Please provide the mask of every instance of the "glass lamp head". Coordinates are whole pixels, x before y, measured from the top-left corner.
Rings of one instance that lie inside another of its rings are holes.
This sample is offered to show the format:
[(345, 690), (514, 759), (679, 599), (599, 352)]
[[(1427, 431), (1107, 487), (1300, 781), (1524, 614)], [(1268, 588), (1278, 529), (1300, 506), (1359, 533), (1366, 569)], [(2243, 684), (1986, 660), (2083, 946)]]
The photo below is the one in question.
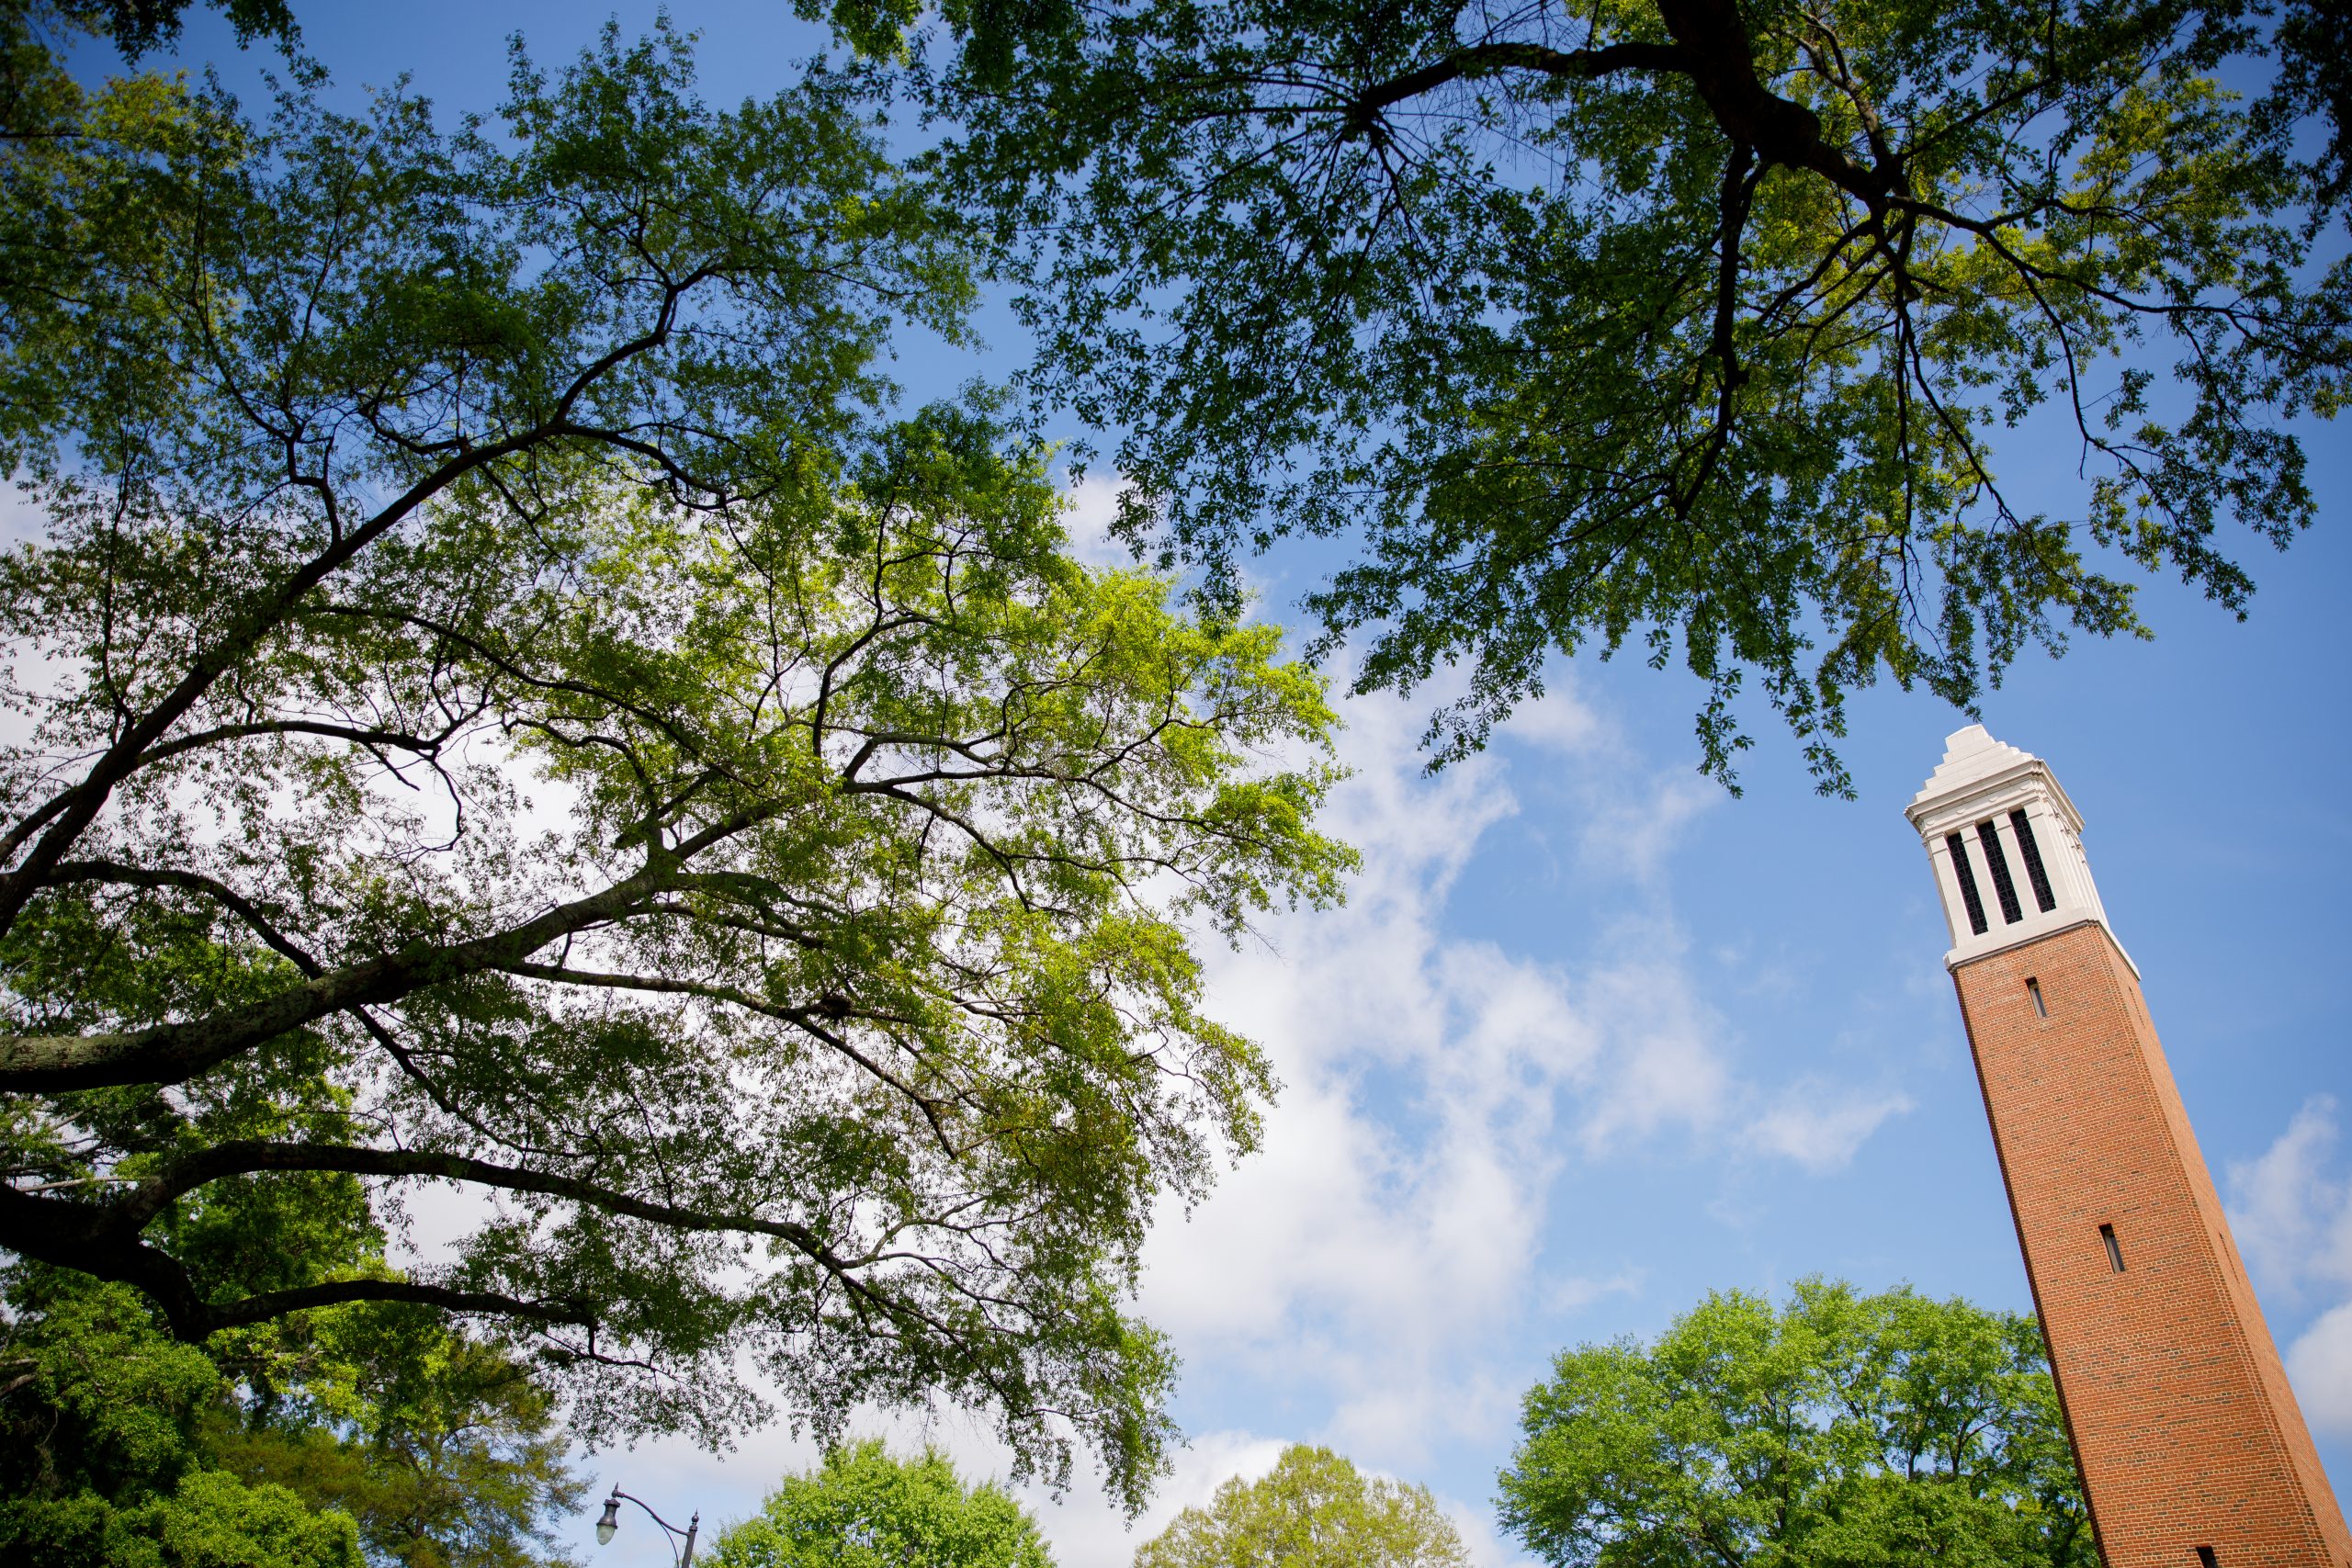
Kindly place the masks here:
[(616, 1494), (605, 1500), (604, 1511), (595, 1527), (596, 1539), (600, 1545), (609, 1543), (617, 1529), (619, 1495)]

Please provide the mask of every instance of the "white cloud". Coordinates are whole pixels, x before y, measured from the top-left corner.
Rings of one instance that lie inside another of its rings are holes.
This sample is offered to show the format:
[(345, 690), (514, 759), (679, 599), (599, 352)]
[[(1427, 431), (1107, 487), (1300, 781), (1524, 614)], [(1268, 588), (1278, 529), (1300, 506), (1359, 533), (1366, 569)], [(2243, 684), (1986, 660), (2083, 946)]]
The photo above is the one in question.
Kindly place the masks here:
[[(1661, 1139), (1723, 1136), (1749, 1156), (1834, 1169), (1908, 1099), (1815, 1081), (1773, 1097), (1736, 1070), (1734, 1031), (1709, 1003), (1668, 911), (1617, 921), (1581, 963), (1556, 964), (1448, 932), (1448, 903), (1479, 841), (1516, 811), (1511, 769), (1530, 765), (1584, 771), (1569, 786), (1594, 798), (1617, 841), (1610, 867), (1644, 880), (1708, 799), (1669, 778), (1627, 774), (1607, 727), (1562, 692), (1546, 698), (1526, 749), (1502, 746), (1427, 776), (1415, 746), (1427, 691), (1414, 700), (1351, 699), (1341, 754), (1356, 772), (1333, 799), (1329, 827), (1362, 850), (1365, 866), (1345, 909), (1275, 920), (1263, 944), (1210, 961), (1210, 1010), (1265, 1043), (1285, 1085), (1261, 1152), (1228, 1176), (1189, 1222), (1163, 1224), (1148, 1243), (1142, 1307), (1196, 1366), (1261, 1382), (1290, 1404), (1329, 1413), (1306, 1438), (1409, 1477), (1448, 1449), (1504, 1439), (1529, 1375), (1519, 1319), (1572, 1314), (1606, 1295), (1638, 1292), (1638, 1273), (1588, 1278), (1543, 1252), (1555, 1192), (1573, 1171)], [(1502, 1560), (1482, 1529), (1481, 1562)]]
[(2352, 1435), (2352, 1300), (2343, 1299), (2352, 1281), (2352, 1176), (2331, 1175), (2339, 1135), (2335, 1100), (2323, 1094), (2306, 1100), (2271, 1147), (2253, 1161), (2231, 1161), (2226, 1172), (2232, 1235), (2260, 1290), (2286, 1305), (2315, 1299), (2336, 1301), (2288, 1345), (2283, 1359), (2306, 1419), (2314, 1428)]
[(1889, 1118), (1909, 1111), (1915, 1103), (1907, 1094), (1889, 1091), (1871, 1092), (1808, 1077), (1790, 1085), (1772, 1100), (1747, 1131), (1747, 1142), (1752, 1149), (1786, 1158), (1818, 1175), (1844, 1168), (1871, 1134)]
[(1555, 1280), (1544, 1286), (1540, 1293), (1545, 1312), (1554, 1315), (1568, 1315), (1608, 1297), (1637, 1294), (1645, 1283), (1647, 1270), (1634, 1266), (1604, 1277), (1576, 1275)]
[(2335, 1100), (2317, 1095), (2305, 1102), (2270, 1148), (2254, 1161), (2233, 1161), (2227, 1169), (2232, 1230), (2248, 1267), (2265, 1289), (2299, 1302), (2312, 1285), (2352, 1283), (2352, 1179), (2331, 1179), (2326, 1172), (2338, 1135)]
[(1704, 1133), (1721, 1123), (1737, 1095), (1725, 1050), (1731, 1028), (1703, 998), (1688, 967), (1685, 945), (1669, 920), (1655, 918), (1622, 922), (1608, 939), (1605, 962), (1588, 976), (1582, 998), (1595, 1026), (1611, 1035), (1613, 1046), (1595, 1072), (1591, 1092), (1580, 1099), (1577, 1135), (1588, 1155), (1602, 1156), (1671, 1128)]
[(30, 493), (23, 484), (0, 482), (0, 544), (10, 545), (45, 540), (54, 525), (49, 508)]
[(2285, 1358), (2289, 1378), (2308, 1423), (2315, 1428), (2336, 1433), (2352, 1433), (2352, 1301), (2327, 1311), (2293, 1342)]
[(1587, 812), (1579, 846), (1588, 867), (1619, 873), (1641, 881), (1651, 881), (1690, 822), (1721, 804), (1726, 795), (1721, 786), (1683, 768), (1653, 775), (1644, 790), (1606, 797)]
[(1133, 550), (1111, 532), (1120, 502), (1127, 487), (1096, 477), (1067, 487), (1062, 521), (1069, 537), (1071, 554), (1083, 564), (1095, 569), (1132, 569), (1137, 564)]
[(1572, 688), (1547, 692), (1542, 698), (1519, 705), (1501, 732), (1514, 742), (1557, 758), (1584, 758), (1604, 749), (1614, 750), (1622, 747), (1622, 735), (1597, 710), (1576, 696)]

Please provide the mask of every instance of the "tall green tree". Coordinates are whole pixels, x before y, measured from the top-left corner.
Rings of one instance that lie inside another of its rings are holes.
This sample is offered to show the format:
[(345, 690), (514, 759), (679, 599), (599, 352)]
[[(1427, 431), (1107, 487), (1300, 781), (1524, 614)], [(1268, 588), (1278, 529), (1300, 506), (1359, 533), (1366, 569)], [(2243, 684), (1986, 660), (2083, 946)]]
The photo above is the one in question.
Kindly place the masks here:
[[(2250, 603), (2249, 547), (2283, 547), (2315, 516), (2301, 434), (2343, 400), (2352, 276), (2330, 215), (2344, 209), (2342, 7), (2189, 0), (2079, 0), (2030, 8), (1987, 0), (1570, 0), (1500, 8), (1446, 0), (1075, 0), (944, 6), (944, 38), (905, 44), (888, 0), (840, 0), (831, 13), (868, 48), (912, 47), (918, 88), (949, 121), (944, 164), (992, 221), (1040, 340), (1039, 394), (1114, 431), (1132, 537), (1221, 572), (1283, 534), (1340, 536), (1352, 558), (1307, 600), (1332, 644), (1362, 635), (1358, 686), (1411, 689), (1446, 664), (1468, 666), (1469, 692), (1431, 722), (1439, 759), (1473, 748), (1561, 655), (1589, 649), (1686, 664), (1708, 691), (1698, 726), (1707, 769), (1729, 780), (1753, 696), (1786, 716), (1825, 790), (1847, 787), (1836, 750), (1849, 694), (1884, 678), (1971, 705), (2023, 649), (2147, 631), (2135, 594), (2144, 573), (2176, 574), (2233, 614)], [(2012, 461), (2016, 430), (2071, 450), (2084, 482), (2052, 488)]]
[(1866, 1296), (1839, 1282), (1799, 1281), (1785, 1306), (1738, 1292), (1713, 1294), (1649, 1345), (1626, 1341), (1565, 1351), (1523, 1403), (1521, 1442), (1499, 1479), (1502, 1525), (1541, 1560), (1562, 1568), (1725, 1568), (1781, 1563), (1829, 1568), (1930, 1562), (1982, 1568), (2093, 1568), (2098, 1560), (2037, 1323), (2030, 1316), (1926, 1299), (1905, 1288)]
[[(957, 344), (973, 282), (939, 211), (895, 175), (853, 85), (820, 71), (775, 97), (718, 112), (696, 98), (685, 46), (665, 30), (547, 73), (518, 54), (497, 134), (391, 89), (347, 117), (298, 83), (265, 119), (179, 80), (141, 77), (40, 100), (82, 133), (0, 143), (0, 449), (29, 518), (0, 564), (11, 726), (0, 781), (0, 1249), (141, 1292), (175, 1338), (227, 1357), (244, 1337), (363, 1303), (416, 1308), (528, 1360), (591, 1444), (652, 1428), (719, 1436), (772, 1413), (738, 1373), (756, 1369), (794, 1419), (831, 1435), (861, 1402), (960, 1401), (993, 1418), (1023, 1466), (1060, 1481), (1086, 1448), (1135, 1505), (1160, 1461), (1173, 1358), (1125, 1303), (1148, 1217), (1253, 1141), (1271, 1076), (1255, 1047), (1201, 1014), (1192, 942), (1281, 899), (1333, 897), (1347, 853), (1312, 830), (1331, 716), (1319, 681), (1279, 658), (1274, 629), (1180, 614), (1162, 581), (1072, 564), (1042, 451), (967, 405), (895, 419), (879, 359), (899, 325)], [(473, 1218), (446, 1252), (395, 1268), (389, 1243), (427, 1186), (461, 1194)]]
[(62, 1568), (361, 1568), (356, 1524), (347, 1513), (317, 1510), (295, 1492), (273, 1483), (252, 1483), (206, 1461), (205, 1428), (219, 1416), (226, 1379), (205, 1351), (156, 1332), (149, 1305), (125, 1286), (38, 1280), (28, 1292), (21, 1271), (9, 1298), (10, 1319), (0, 1332), (0, 1559)]
[(1207, 1507), (1186, 1507), (1160, 1535), (1138, 1547), (1134, 1568), (1465, 1568), (1470, 1559), (1457, 1531), (1425, 1487), (1365, 1476), (1346, 1458), (1325, 1448), (1292, 1444), (1267, 1475), (1252, 1483), (1237, 1477), (1222, 1484)]
[(530, 1363), (452, 1326), (429, 1306), (400, 1302), (359, 1302), (284, 1318), (215, 1344), (212, 1354), (232, 1382), (212, 1422), (199, 1435), (203, 1460), (251, 1483), (280, 1484), (319, 1509), (348, 1514), (373, 1561), (403, 1568), (541, 1568), (567, 1562), (554, 1534), (582, 1506), (586, 1483), (566, 1463), (571, 1435)]
[(451, 1330), (436, 1314), (406, 1303), (356, 1303), (243, 1331), (202, 1348), (174, 1339), (138, 1292), (63, 1270), (20, 1263), (6, 1271), (7, 1317), (0, 1346), (0, 1556), (41, 1563), (354, 1563), (361, 1559), (407, 1568), (545, 1568), (556, 1548), (549, 1524), (578, 1507), (582, 1487), (563, 1463), (569, 1443), (529, 1366)]
[(1052, 1558), (1035, 1520), (1012, 1495), (992, 1483), (967, 1485), (945, 1456), (931, 1449), (910, 1460), (894, 1457), (880, 1439), (868, 1439), (829, 1450), (815, 1471), (786, 1476), (758, 1514), (729, 1528), (717, 1539), (712, 1555), (718, 1568), (1052, 1568)]

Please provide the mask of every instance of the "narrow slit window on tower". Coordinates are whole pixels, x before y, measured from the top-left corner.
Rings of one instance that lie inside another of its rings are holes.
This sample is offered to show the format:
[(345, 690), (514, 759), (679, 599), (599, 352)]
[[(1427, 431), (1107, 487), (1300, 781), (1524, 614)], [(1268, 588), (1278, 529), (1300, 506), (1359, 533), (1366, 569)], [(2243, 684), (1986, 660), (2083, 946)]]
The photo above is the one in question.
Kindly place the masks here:
[(2200, 1568), (2218, 1568), (2217, 1557), (2213, 1548), (2208, 1545), (2199, 1545), (2194, 1548)]
[(2054, 894), (2027, 813), (2022, 808), (2010, 811), (2008, 818), (2017, 840), (2037, 907), (2041, 912), (2050, 912), (2055, 909)]
[(1947, 835), (1946, 843), (1951, 855), (1972, 931), (1976, 934), (1985, 934), (1989, 928), (1980, 894), (1967, 853), (1965, 840), (1957, 832)]
[(2022, 919), (2022, 908), (1994, 824), (1989, 819), (1977, 824), (1977, 835), (1985, 855), (2000, 908), (2006, 923), (2016, 923)]
[(2125, 1266), (2119, 1241), (2112, 1224), (2102, 1224), (2098, 1229), (2112, 1271), (2119, 1273), (2125, 1271)]
[(2030, 977), (2025, 982), (2037, 1017), (2046, 1019), (2049, 1015), (2045, 1001), (2037, 978)]

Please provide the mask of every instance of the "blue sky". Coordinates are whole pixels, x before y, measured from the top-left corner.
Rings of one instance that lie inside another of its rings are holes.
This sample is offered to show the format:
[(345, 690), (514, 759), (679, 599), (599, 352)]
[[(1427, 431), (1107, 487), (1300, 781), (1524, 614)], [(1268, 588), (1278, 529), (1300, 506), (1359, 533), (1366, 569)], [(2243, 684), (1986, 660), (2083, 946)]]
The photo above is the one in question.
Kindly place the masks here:
[[(1562, 1346), (1657, 1329), (1712, 1287), (1775, 1291), (1811, 1272), (2027, 1309), (2027, 1289), (1942, 954), (1947, 942), (1922, 850), (1900, 812), (1965, 717), (1930, 698), (1877, 692), (1858, 702), (1848, 755), (1860, 799), (1823, 801), (1763, 715), (1738, 801), (1695, 775), (1691, 684), (1638, 666), (1577, 663), (1479, 759), (1430, 780), (1412, 750), (1430, 698), (1350, 703), (1345, 754), (1359, 772), (1336, 803), (1334, 826), (1365, 851), (1367, 869), (1344, 911), (1272, 922), (1259, 943), (1212, 964), (1222, 1015), (1266, 1042), (1287, 1085), (1265, 1149), (1187, 1221), (1172, 1214), (1154, 1237), (1143, 1303), (1186, 1358), (1177, 1416), (1194, 1440), (1143, 1530), (1235, 1472), (1263, 1470), (1285, 1440), (1318, 1440), (1441, 1495), (1487, 1565), (1516, 1560), (1486, 1521), (1521, 1393)], [(2079, 645), (2061, 662), (2030, 658), (1984, 705), (1994, 735), (2047, 758), (2086, 816), (2086, 846), (2116, 931), (2137, 962), (2183, 1094), (2331, 1473), (2352, 1489), (2352, 994), (2345, 953), (2352, 878), (2352, 739), (2347, 733), (2352, 441), (2324, 430), (2312, 443), (2322, 524), (2284, 558), (2247, 544), (2261, 592), (2243, 626), (2166, 581), (2145, 591), (2154, 644)], [(605, 19), (605, 7), (427, 1), (349, 7), (295, 0), (311, 48), (345, 86), (406, 73), (448, 109), (489, 107), (503, 85), (503, 36), (521, 29), (543, 61), (569, 55)], [(724, 1462), (676, 1443), (585, 1461), (675, 1516), (739, 1517), (808, 1449), (774, 1431), (751, 1437)], [(675, 6), (702, 34), (706, 88), (720, 101), (774, 88), (811, 41), (782, 4)], [(1088, 1487), (1038, 1508), (1066, 1568), (1125, 1562), (1136, 1540)], [(983, 1474), (1001, 1461), (969, 1426), (949, 1413), (875, 1424), (909, 1440), (926, 1431)], [(1284, 616), (1323, 563), (1301, 552), (1263, 562), (1267, 612)], [(1001, 340), (991, 360), (906, 364), (918, 391), (1011, 367), (1020, 344)], [(609, 1568), (668, 1561), (640, 1519), (609, 1549), (593, 1546), (581, 1520), (582, 1552)], [(2007, 456), (2009, 473), (2066, 483), (2069, 465), (2028, 430)], [(233, 55), (209, 15), (190, 26), (190, 59)], [(1080, 537), (1097, 535), (1107, 491), (1077, 495)]]

